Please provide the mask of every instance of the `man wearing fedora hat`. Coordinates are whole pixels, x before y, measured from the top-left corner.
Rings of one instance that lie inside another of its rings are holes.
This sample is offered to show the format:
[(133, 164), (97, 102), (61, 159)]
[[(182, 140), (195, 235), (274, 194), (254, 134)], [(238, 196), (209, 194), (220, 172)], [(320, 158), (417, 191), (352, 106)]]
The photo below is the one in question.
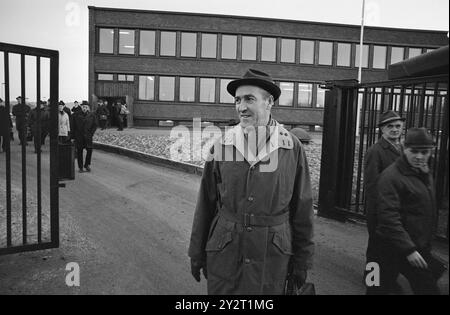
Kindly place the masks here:
[[(74, 115), (73, 124), (73, 137), (75, 140), (77, 156), (77, 161), (80, 173), (83, 173), (85, 171), (90, 172), (92, 168), (90, 168), (93, 149), (93, 136), (98, 126), (97, 118), (94, 114), (90, 112), (90, 107), (88, 101), (83, 101), (81, 105), (82, 111)], [(83, 164), (83, 152), (84, 148), (86, 151), (86, 158)]]
[[(366, 253), (366, 263), (375, 262), (374, 252), (377, 245), (377, 238), (375, 233), (376, 219), (376, 207), (377, 193), (376, 186), (379, 175), (401, 155), (401, 148), (400, 139), (402, 134), (404, 118), (400, 117), (396, 112), (390, 110), (381, 114), (378, 126), (380, 128), (382, 135), (378, 141), (368, 149), (364, 159), (364, 179), (365, 201), (365, 207), (367, 222), (368, 233), (369, 235)], [(367, 287), (367, 294), (377, 294), (378, 287)]]
[(20, 142), (19, 144), (22, 145), (27, 145), (26, 132), (28, 130), (26, 130), (28, 122), (28, 116), (31, 110), (31, 108), (25, 103), (25, 99), (23, 99), (21, 95), (16, 98), (17, 104), (13, 106), (12, 110), (12, 114), (17, 117), (16, 118), (16, 129), (18, 133)]
[[(234, 97), (236, 110), (240, 120), (239, 124), (227, 130), (222, 138), (212, 147), (204, 169), (195, 212), (189, 249), (192, 276), (199, 282), (201, 270), (207, 280), (208, 294), (285, 294), (286, 283), (300, 287), (305, 283), (308, 269), (311, 268), (314, 245), (312, 239), (313, 221), (312, 197), (309, 171), (304, 149), (298, 139), (294, 137), (276, 121), (271, 117), (271, 108), (282, 92), (267, 73), (249, 69), (242, 79), (231, 81), (227, 87), (228, 92)], [(276, 167), (265, 169), (275, 161)]]
[(379, 247), (377, 255), (379, 259), (381, 277), (380, 282), (383, 293), (390, 293), (390, 287), (394, 282), (399, 272), (409, 280), (411, 287), (415, 294), (439, 294), (437, 279), (442, 273), (442, 266), (438, 268), (439, 263), (431, 254), (431, 243), (435, 230), (437, 213), (434, 182), (428, 164), (435, 145), (432, 137), (425, 128), (412, 128), (408, 130), (404, 144), (403, 154), (381, 174), (377, 184), (377, 214), (376, 233), (382, 246)]

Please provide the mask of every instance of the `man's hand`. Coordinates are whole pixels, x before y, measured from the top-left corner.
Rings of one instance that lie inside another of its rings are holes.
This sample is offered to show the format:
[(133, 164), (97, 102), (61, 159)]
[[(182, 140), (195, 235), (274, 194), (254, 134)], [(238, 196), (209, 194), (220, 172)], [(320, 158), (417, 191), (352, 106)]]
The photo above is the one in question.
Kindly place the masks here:
[(206, 280), (207, 278), (207, 271), (206, 262), (204, 261), (200, 261), (193, 259), (191, 259), (191, 273), (197, 282), (200, 282), (200, 272), (202, 268), (203, 270), (203, 274)]
[(414, 252), (408, 256), (407, 257), (408, 262), (414, 267), (423, 269), (427, 269), (428, 267), (428, 265), (419, 252), (416, 251)]
[(297, 288), (298, 288), (302, 287), (305, 284), (307, 276), (307, 271), (305, 270), (297, 270), (299, 271), (294, 270), (289, 276), (289, 282), (291, 282), (294, 284), (296, 284)]

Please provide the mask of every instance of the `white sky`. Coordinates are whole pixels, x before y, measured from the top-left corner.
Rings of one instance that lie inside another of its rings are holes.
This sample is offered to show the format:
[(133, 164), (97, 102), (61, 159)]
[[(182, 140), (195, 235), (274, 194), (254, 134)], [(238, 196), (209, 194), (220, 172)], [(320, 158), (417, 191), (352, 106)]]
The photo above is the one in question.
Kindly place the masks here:
[[(201, 0), (46, 0), (0, 0), (0, 42), (60, 50), (60, 98), (68, 102), (75, 100), (88, 99), (88, 5), (106, 7), (221, 14), (263, 17), (360, 25), (362, 0)], [(366, 0), (366, 25), (388, 27), (437, 30), (449, 31), (449, 0)], [(20, 88), (15, 84), (11, 88), (11, 97), (13, 98), (20, 93)], [(3, 55), (0, 53), (0, 85), (3, 81)], [(48, 97), (48, 84), (43, 82), (42, 98)], [(36, 94), (27, 89), (27, 96), (32, 102)], [(26, 82), (30, 86), (35, 84), (35, 75)], [(17, 58), (12, 58), (11, 70), (18, 64)], [(19, 81), (20, 75), (12, 73), (13, 82)], [(36, 65), (31, 58), (26, 63), (30, 68)], [(0, 89), (0, 97), (4, 98), (3, 83)], [(43, 71), (48, 68), (44, 62)]]

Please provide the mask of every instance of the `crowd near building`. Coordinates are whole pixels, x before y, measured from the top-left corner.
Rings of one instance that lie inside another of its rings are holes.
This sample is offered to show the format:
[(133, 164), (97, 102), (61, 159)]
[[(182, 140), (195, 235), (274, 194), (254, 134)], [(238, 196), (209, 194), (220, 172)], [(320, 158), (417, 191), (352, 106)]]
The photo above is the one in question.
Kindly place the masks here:
[(117, 99), (125, 99), (130, 111), (128, 118), (129, 126), (157, 126), (170, 119), (174, 124), (192, 122), (193, 116), (220, 125), (227, 125), (236, 118), (232, 97), (226, 92), (226, 86), (231, 80), (241, 77), (248, 68), (258, 69), (271, 74), (283, 92), (272, 111), (276, 119), (289, 127), (300, 126), (314, 127), (322, 125), (325, 90), (320, 88), (326, 80), (357, 79), (361, 50), (362, 54), (362, 82), (386, 81), (388, 65), (417, 56), (448, 44), (447, 32), (373, 27), (365, 27), (363, 48), (360, 47), (360, 26), (249, 17), (89, 7), (89, 92), (91, 104), (96, 104), (96, 99), (101, 98), (113, 105)]

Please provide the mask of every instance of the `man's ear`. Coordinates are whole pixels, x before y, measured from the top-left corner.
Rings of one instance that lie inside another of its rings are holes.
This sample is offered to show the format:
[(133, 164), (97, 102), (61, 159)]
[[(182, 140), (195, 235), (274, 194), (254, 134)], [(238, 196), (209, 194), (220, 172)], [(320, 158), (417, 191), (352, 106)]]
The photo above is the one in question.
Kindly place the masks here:
[(269, 95), (268, 99), (267, 97), (268, 102), (267, 103), (267, 107), (265, 108), (270, 109), (271, 109), (271, 108), (274, 104), (274, 99), (272, 95)]

